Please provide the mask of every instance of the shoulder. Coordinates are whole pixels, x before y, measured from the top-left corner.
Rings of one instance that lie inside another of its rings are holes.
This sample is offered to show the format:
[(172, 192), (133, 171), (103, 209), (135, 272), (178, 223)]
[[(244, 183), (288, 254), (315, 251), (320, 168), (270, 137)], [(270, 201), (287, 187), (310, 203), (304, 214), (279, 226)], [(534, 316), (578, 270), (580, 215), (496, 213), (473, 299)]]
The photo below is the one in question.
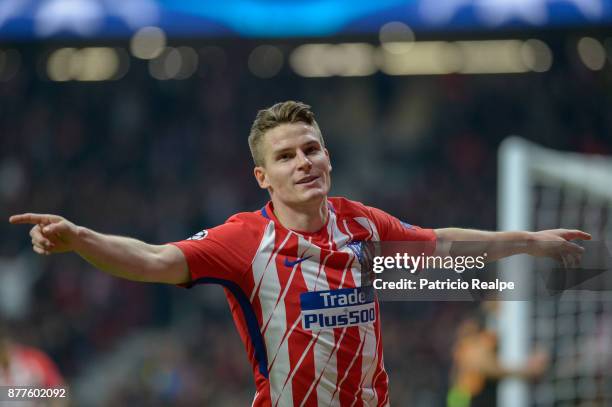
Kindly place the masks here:
[(341, 216), (348, 216), (352, 217), (363, 216), (368, 217), (370, 216), (371, 208), (367, 206), (360, 202), (347, 199), (343, 197), (330, 197), (328, 199), (331, 204), (334, 211)]
[(239, 224), (243, 226), (251, 227), (256, 228), (265, 227), (269, 223), (270, 219), (266, 217), (264, 213), (263, 214), (263, 207), (262, 209), (250, 212), (241, 212), (233, 215), (226, 220), (225, 224)]
[(241, 212), (232, 216), (224, 223), (209, 229), (205, 229), (188, 239), (171, 243), (182, 250), (187, 262), (191, 282), (195, 282), (204, 277), (229, 280), (236, 282), (241, 282), (244, 275), (264, 237), (270, 221), (257, 212)]
[(217, 227), (225, 228), (238, 229), (244, 231), (260, 231), (266, 228), (270, 221), (270, 219), (266, 217), (263, 210), (264, 209), (250, 212), (241, 212), (231, 216), (222, 224)]
[(247, 238), (259, 238), (264, 232), (270, 220), (263, 216), (261, 210), (250, 212), (241, 212), (231, 216), (226, 221), (226, 222), (208, 231), (213, 232), (222, 232), (223, 235), (233, 238), (239, 238), (243, 240)]
[(219, 226), (220, 229), (231, 230), (233, 235), (237, 235), (242, 239), (252, 238), (258, 240), (263, 236), (271, 223), (271, 219), (265, 214), (264, 208), (254, 211), (237, 213), (228, 218), (225, 223)]
[(237, 239), (243, 240), (247, 238), (256, 238), (262, 235), (269, 220), (262, 216), (261, 211), (255, 211), (251, 212), (242, 212), (235, 214), (230, 217), (223, 223), (213, 227), (204, 229), (185, 240), (191, 242), (205, 242), (219, 240), (229, 240), (235, 243)]
[(334, 211), (339, 218), (365, 218), (377, 223), (383, 221), (394, 218), (384, 211), (377, 208), (366, 205), (361, 202), (347, 199), (343, 197), (328, 198)]

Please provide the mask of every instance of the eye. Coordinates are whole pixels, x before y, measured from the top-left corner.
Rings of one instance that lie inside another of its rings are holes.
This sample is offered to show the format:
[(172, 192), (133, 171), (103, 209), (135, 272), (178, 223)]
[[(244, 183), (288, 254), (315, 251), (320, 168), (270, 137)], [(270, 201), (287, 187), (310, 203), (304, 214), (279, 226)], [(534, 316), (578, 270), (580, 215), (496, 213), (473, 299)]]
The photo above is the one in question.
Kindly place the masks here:
[(311, 154), (316, 152), (320, 149), (319, 148), (315, 146), (311, 146), (306, 149), (306, 154)]
[(284, 153), (280, 155), (279, 155), (277, 159), (280, 161), (285, 161), (291, 158), (290, 154), (288, 153)]

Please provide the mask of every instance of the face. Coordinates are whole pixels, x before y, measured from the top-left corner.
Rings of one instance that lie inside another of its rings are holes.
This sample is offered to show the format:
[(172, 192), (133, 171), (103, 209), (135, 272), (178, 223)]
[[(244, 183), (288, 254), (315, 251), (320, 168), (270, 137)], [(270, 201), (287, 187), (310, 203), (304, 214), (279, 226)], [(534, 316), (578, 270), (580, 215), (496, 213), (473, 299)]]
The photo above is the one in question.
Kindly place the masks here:
[(263, 137), (261, 148), (264, 160), (264, 166), (256, 167), (254, 171), (257, 180), (261, 188), (268, 189), (274, 202), (292, 206), (319, 202), (327, 196), (331, 183), (330, 178), (331, 166), (328, 151), (323, 148), (315, 129), (304, 123), (286, 123), (269, 130)]

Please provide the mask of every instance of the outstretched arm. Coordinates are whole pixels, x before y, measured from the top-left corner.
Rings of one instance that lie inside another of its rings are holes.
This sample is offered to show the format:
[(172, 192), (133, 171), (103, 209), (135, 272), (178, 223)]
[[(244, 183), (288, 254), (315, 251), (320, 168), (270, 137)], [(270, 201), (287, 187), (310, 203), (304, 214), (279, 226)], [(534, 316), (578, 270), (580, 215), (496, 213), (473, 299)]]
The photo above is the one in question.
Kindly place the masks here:
[(132, 238), (102, 234), (75, 224), (58, 215), (28, 213), (11, 216), (9, 220), (12, 224), (34, 224), (30, 232), (34, 252), (43, 255), (73, 251), (97, 268), (112, 275), (133, 281), (158, 282), (173, 284), (187, 283), (190, 279), (186, 260), (180, 249), (172, 245), (152, 245)]
[[(591, 240), (591, 234), (578, 230), (558, 229), (533, 232), (518, 231), (514, 232), (494, 232), (454, 228), (435, 229), (435, 231), (442, 253), (454, 256), (465, 255), (481, 255), (486, 252), (488, 261), (493, 261), (517, 254), (527, 254), (540, 257), (550, 257), (562, 261), (569, 257), (576, 257), (581, 255), (584, 249), (570, 240)], [(456, 242), (464, 242), (460, 244), (452, 244)]]

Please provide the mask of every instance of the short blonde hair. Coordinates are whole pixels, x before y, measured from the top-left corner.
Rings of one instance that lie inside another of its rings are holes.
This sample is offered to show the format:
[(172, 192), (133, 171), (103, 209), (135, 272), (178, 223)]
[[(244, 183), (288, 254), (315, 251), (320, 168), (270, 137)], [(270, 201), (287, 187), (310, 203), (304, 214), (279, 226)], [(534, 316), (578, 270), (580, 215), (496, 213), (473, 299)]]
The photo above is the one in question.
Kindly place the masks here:
[(259, 111), (255, 119), (251, 128), (248, 140), (251, 153), (256, 166), (263, 166), (265, 161), (261, 149), (262, 140), (266, 132), (282, 124), (289, 123), (304, 123), (314, 128), (318, 136), (322, 146), (324, 147), (324, 142), (322, 134), (309, 105), (296, 101), (284, 101), (286, 102), (277, 103), (270, 107)]

